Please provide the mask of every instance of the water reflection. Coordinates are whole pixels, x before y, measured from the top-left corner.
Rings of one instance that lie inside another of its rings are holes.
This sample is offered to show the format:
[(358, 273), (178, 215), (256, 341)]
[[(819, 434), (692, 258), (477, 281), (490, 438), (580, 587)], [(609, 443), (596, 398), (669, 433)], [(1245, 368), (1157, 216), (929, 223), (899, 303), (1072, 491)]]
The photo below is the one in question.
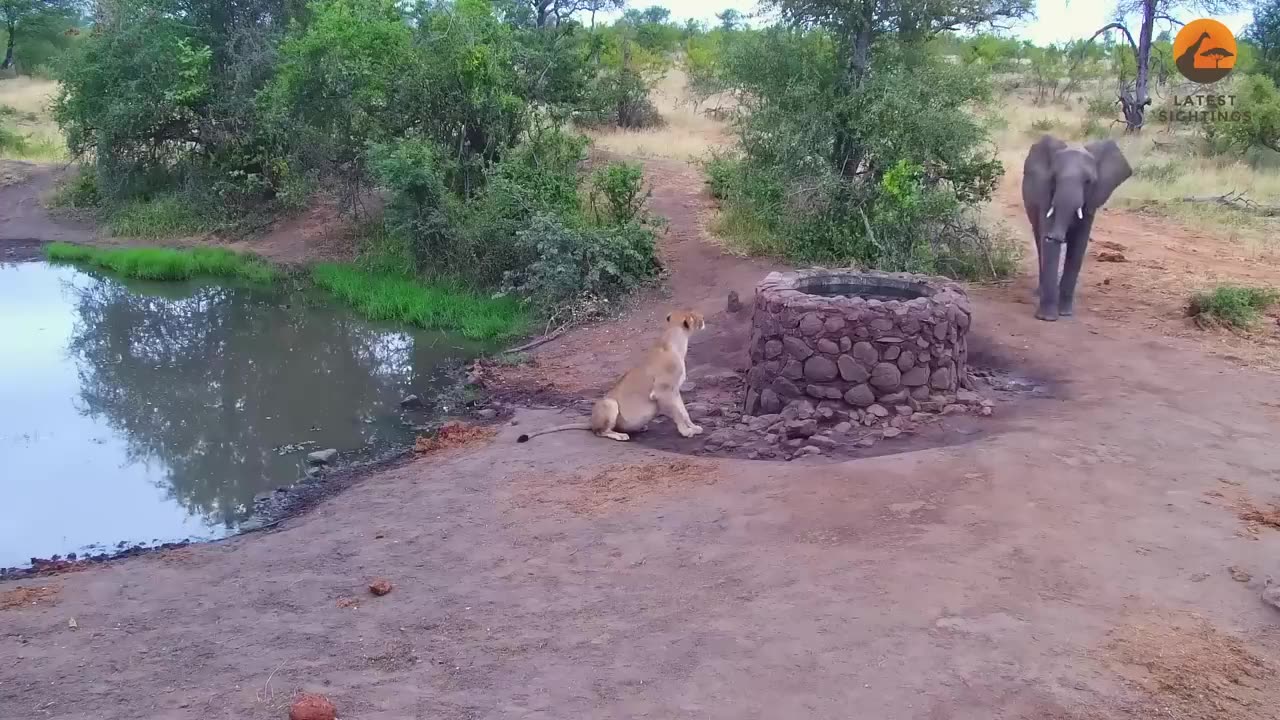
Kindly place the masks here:
[(132, 283), (68, 268), (31, 263), (0, 268), (0, 431), (7, 472), (0, 484), (0, 566), (24, 563), (28, 558), (78, 550), (89, 544), (216, 537), (231, 530), (247, 516), (256, 494), (296, 479), (302, 473), (305, 451), (280, 453), (277, 448), (307, 441), (310, 449), (330, 447), (346, 450), (382, 443), (409, 442), (412, 431), (403, 425), (397, 401), (410, 389), (426, 398), (443, 383), (442, 364), (475, 353), (460, 337), (408, 333), (367, 322), (308, 294), (219, 285)]

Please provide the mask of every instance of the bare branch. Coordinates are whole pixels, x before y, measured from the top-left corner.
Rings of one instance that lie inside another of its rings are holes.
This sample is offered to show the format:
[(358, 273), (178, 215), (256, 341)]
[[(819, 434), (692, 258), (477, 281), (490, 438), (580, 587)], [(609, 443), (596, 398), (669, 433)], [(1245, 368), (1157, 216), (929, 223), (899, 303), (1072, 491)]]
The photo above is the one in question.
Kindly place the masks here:
[(1181, 26), (1185, 26), (1185, 23), (1167, 15), (1163, 14), (1158, 14), (1154, 16), (1154, 19), (1159, 20), (1164, 20), (1181, 27)]
[(1125, 26), (1119, 22), (1112, 22), (1096, 31), (1081, 47), (1087, 47), (1094, 39), (1108, 30), (1117, 29), (1123, 33), (1128, 41), (1136, 56), (1138, 53), (1138, 47), (1132, 36)]

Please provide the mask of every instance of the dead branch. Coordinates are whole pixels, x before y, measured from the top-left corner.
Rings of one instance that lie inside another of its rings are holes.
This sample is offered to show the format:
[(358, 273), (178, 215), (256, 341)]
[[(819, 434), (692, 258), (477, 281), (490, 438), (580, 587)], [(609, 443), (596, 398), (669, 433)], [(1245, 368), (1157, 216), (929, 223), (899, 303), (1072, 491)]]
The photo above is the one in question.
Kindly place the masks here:
[(1202, 196), (1187, 196), (1180, 199), (1181, 202), (1192, 203), (1201, 203), (1216, 204), (1237, 209), (1257, 215), (1271, 217), (1280, 215), (1280, 206), (1270, 206), (1261, 204), (1247, 197), (1245, 192), (1233, 190), (1220, 195)]

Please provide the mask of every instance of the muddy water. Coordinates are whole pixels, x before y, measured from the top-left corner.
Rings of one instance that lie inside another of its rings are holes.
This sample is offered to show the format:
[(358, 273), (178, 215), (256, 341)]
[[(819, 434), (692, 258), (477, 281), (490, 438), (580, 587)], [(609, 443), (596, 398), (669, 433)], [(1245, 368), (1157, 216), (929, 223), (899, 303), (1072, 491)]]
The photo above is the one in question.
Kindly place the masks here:
[[(199, 283), (138, 283), (63, 266), (22, 262), (0, 266), (0, 567), (25, 565), (32, 557), (114, 551), (119, 547), (194, 539), (212, 539), (234, 532), (250, 515), (256, 495), (304, 478), (307, 451), (336, 447), (347, 458), (371, 455), (412, 442), (413, 427), (444, 407), (449, 369), (481, 349), (459, 338), (370, 323), (307, 293)], [(399, 401), (411, 391), (425, 399), (426, 410), (402, 411)]]

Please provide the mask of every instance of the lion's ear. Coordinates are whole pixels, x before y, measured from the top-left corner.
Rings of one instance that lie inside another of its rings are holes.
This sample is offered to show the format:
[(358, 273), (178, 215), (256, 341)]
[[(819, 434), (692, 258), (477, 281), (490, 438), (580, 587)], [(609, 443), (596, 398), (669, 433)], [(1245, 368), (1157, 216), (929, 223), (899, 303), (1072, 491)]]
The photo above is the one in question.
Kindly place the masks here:
[(669, 313), (666, 317), (666, 322), (668, 322), (669, 323), (671, 321), (672, 315), (670, 314)]
[(683, 321), (683, 325), (686, 330), (691, 330), (691, 324), (690, 319), (686, 316)]

